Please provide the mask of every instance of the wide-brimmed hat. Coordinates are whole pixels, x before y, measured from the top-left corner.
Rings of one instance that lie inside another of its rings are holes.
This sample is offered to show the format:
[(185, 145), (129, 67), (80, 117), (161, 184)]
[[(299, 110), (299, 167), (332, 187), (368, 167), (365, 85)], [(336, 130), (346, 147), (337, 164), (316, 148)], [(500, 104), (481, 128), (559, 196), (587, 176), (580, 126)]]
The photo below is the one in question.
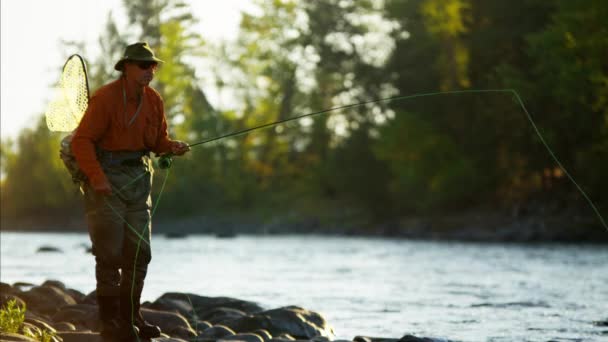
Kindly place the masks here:
[(152, 50), (149, 45), (145, 42), (137, 42), (139, 43), (132, 44), (126, 47), (125, 52), (123, 56), (115, 65), (114, 69), (122, 72), (125, 61), (151, 61), (159, 63), (165, 62), (157, 58)]

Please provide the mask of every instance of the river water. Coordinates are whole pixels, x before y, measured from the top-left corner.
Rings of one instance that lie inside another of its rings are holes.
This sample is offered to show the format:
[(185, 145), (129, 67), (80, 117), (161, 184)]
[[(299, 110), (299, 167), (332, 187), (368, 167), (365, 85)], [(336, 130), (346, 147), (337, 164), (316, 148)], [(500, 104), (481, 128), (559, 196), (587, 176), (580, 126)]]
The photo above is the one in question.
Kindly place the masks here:
[[(153, 300), (166, 292), (188, 292), (206, 296), (228, 296), (257, 302), (267, 309), (290, 305), (297, 305), (321, 313), (335, 329), (336, 338), (352, 339), (356, 335), (383, 337), (400, 337), (407, 333), (423, 336), (464, 341), (608, 341), (608, 327), (595, 326), (593, 321), (608, 320), (608, 248), (604, 245), (516, 245), (411, 241), (407, 240), (314, 236), (241, 236), (231, 239), (219, 239), (212, 236), (201, 235), (178, 239), (168, 239), (162, 236), (153, 236), (153, 255), (143, 296), (143, 300)], [(0, 236), (0, 281), (8, 283), (23, 281), (39, 284), (48, 279), (56, 279), (77, 290), (88, 293), (94, 289), (94, 259), (84, 251), (89, 242), (87, 234), (21, 233), (2, 232)], [(35, 253), (41, 245), (57, 246), (63, 253)]]

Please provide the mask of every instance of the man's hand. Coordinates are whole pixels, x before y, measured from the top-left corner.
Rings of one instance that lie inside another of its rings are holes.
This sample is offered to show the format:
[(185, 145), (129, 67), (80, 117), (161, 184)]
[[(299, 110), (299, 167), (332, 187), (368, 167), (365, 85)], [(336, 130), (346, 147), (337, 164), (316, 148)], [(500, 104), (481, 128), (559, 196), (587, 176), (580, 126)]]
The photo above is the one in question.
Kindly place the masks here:
[(95, 192), (99, 194), (106, 195), (110, 195), (112, 194), (112, 190), (111, 185), (107, 179), (104, 179), (104, 180), (98, 183), (91, 184)]
[(171, 146), (171, 153), (175, 155), (180, 156), (186, 153), (186, 152), (190, 151), (190, 147), (187, 143), (180, 141), (173, 141), (173, 142)]

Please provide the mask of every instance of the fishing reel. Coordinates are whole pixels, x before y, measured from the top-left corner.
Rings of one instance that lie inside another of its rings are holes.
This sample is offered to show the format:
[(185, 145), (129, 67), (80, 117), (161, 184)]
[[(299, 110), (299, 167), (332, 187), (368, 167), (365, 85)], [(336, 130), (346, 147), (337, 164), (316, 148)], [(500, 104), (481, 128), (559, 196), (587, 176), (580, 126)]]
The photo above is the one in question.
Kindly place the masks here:
[(165, 154), (159, 157), (158, 160), (158, 167), (161, 169), (169, 169), (172, 165), (172, 154), (168, 153), (170, 154)]

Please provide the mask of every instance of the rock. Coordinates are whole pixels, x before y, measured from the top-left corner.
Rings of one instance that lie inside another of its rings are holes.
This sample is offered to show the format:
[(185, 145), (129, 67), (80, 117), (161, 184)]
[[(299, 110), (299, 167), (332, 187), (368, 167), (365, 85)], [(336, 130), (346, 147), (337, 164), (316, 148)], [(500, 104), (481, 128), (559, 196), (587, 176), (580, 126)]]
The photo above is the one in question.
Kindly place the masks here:
[(168, 331), (168, 335), (175, 337), (183, 338), (187, 340), (189, 340), (198, 336), (197, 332), (192, 329), (187, 328), (182, 326), (177, 326), (179, 327), (174, 327), (170, 330)]
[(143, 307), (152, 309), (162, 311), (176, 312), (186, 317), (192, 317), (194, 314), (194, 309), (190, 303), (186, 300), (174, 299), (162, 298), (157, 299), (154, 303), (145, 302), (142, 306)]
[(212, 324), (206, 321), (205, 321), (197, 320), (199, 321), (191, 322), (191, 325), (193, 328), (197, 333), (197, 335), (199, 335), (205, 330), (213, 326)]
[(69, 295), (63, 291), (53, 286), (40, 286), (31, 288), (28, 292), (23, 292), (20, 296), (27, 304), (27, 309), (45, 314), (54, 314), (60, 308), (64, 306), (76, 304), (76, 301)]
[(234, 320), (243, 317), (244, 317), (248, 314), (240, 310), (231, 308), (222, 307), (218, 307), (210, 310), (198, 313), (197, 316), (198, 318), (209, 322), (214, 325), (217, 324), (221, 324), (225, 322)]
[(608, 327), (608, 318), (607, 320), (601, 321), (596, 321), (592, 323), (596, 326), (603, 327)]
[(286, 333), (283, 333), (275, 337), (275, 339), (288, 340), (297, 340), (294, 337)]
[(99, 331), (98, 310), (97, 306), (85, 304), (73, 304), (75, 305), (64, 306), (51, 317), (54, 322), (69, 322), (73, 324), (77, 330), (84, 328), (95, 331)]
[(56, 280), (46, 280), (41, 286), (52, 286), (57, 288), (65, 292), (67, 290), (65, 285), (63, 282)]
[(80, 304), (86, 297), (86, 295), (76, 290), (72, 289), (67, 289), (66, 292), (68, 294), (78, 303)]
[[(423, 337), (418, 337), (411, 335), (407, 334), (409, 335), (404, 335), (400, 340), (399, 338), (398, 342), (449, 342), (448, 340), (442, 339)], [(384, 340), (388, 340), (390, 339), (386, 339)]]
[(94, 290), (79, 301), (79, 304), (86, 304), (93, 305), (97, 305), (97, 303), (96, 290)]
[(316, 336), (312, 338), (311, 341), (316, 342), (328, 342), (332, 341), (327, 337), (325, 336)]
[(191, 303), (194, 310), (197, 314), (205, 312), (215, 308), (221, 307), (237, 309), (247, 313), (252, 313), (259, 312), (264, 309), (257, 304), (252, 302), (226, 297), (207, 297), (186, 293), (165, 293), (158, 299), (164, 299), (179, 300), (187, 303)]
[(26, 318), (25, 321), (26, 323), (31, 324), (37, 327), (38, 329), (45, 330), (52, 332), (56, 332), (56, 329), (53, 327), (48, 323), (39, 319), (30, 318)]
[(447, 342), (446, 340), (423, 337), (418, 337), (411, 335), (407, 334), (400, 339), (393, 338), (375, 337), (361, 336), (357, 336), (352, 340), (355, 342)]
[(54, 323), (53, 325), (57, 331), (65, 331), (63, 332), (70, 331), (76, 331), (76, 327), (74, 324), (67, 322), (60, 322), (58, 323)]
[(30, 342), (36, 342), (38, 341), (34, 339), (23, 335), (17, 334), (12, 333), (0, 332), (0, 341), (9, 341)]
[(324, 318), (318, 313), (295, 306), (290, 306), (281, 308), (270, 310), (243, 317), (224, 324), (237, 332), (246, 332), (258, 329), (267, 329), (273, 336), (277, 336), (283, 333), (289, 334), (297, 339), (303, 339), (308, 340), (317, 336), (322, 336), (330, 338), (334, 336), (333, 328), (329, 326)]
[(225, 341), (233, 341), (254, 342), (264, 342), (263, 338), (256, 334), (252, 333), (242, 333), (238, 334), (226, 336), (218, 340), (218, 342)]
[(17, 292), (21, 292), (18, 289), (14, 288), (9, 284), (2, 282), (0, 282), (0, 295), (6, 295), (13, 294)]
[(36, 285), (31, 283), (25, 282), (17, 282), (13, 284), (13, 288), (21, 292), (25, 290), (28, 290), (36, 286)]
[(141, 311), (144, 318), (149, 323), (159, 326), (163, 332), (171, 336), (175, 336), (188, 339), (196, 336), (196, 332), (192, 328), (184, 316), (174, 312), (162, 311), (154, 310), (146, 308), (142, 308)]
[(63, 340), (63, 342), (104, 342), (99, 333), (93, 332), (74, 332), (71, 331), (67, 332), (58, 332), (58, 336), (60, 336)]
[(36, 252), (39, 253), (63, 253), (63, 252), (60, 248), (52, 246), (40, 246), (37, 250)]
[(18, 307), (23, 308), (26, 304), (23, 300), (15, 295), (11, 294), (7, 294), (1, 293), (0, 296), (0, 308), (4, 308), (8, 302), (14, 300), (16, 303)]
[(258, 329), (251, 332), (258, 335), (263, 338), (263, 339), (265, 342), (273, 338), (271, 334), (266, 330), (262, 329)]
[(235, 335), (234, 331), (228, 327), (221, 325), (217, 325), (203, 331), (203, 333), (198, 336), (198, 339), (215, 339), (215, 340), (224, 338), (231, 335)]
[(35, 313), (30, 310), (26, 310), (25, 315), (25, 319), (28, 320), (38, 320), (49, 323), (49, 325), (52, 321), (48, 315), (39, 314)]
[[(374, 337), (362, 336), (356, 336), (353, 340), (353, 342), (398, 342), (399, 339), (393, 338)], [(405, 335), (408, 336), (410, 335)]]

